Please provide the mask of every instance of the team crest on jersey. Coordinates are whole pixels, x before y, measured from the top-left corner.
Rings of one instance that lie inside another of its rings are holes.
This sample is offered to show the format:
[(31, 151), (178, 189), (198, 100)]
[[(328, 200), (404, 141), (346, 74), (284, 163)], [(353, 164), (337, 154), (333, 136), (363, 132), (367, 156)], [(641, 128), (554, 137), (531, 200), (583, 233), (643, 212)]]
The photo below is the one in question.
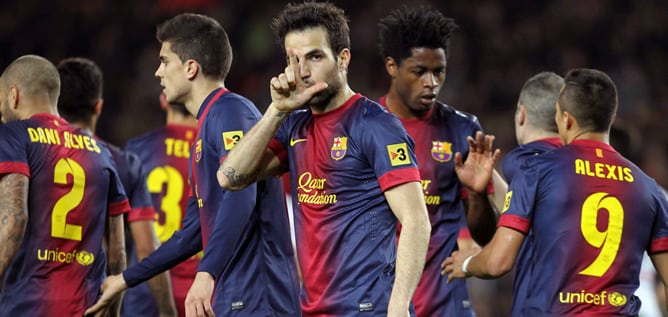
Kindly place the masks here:
[(452, 156), (452, 143), (448, 142), (440, 141), (432, 141), (432, 145), (431, 154), (433, 159), (439, 162), (447, 162), (451, 160)]
[(243, 136), (243, 131), (241, 130), (235, 130), (237, 131), (233, 131), (223, 132), (222, 135), (224, 143), (224, 149), (228, 151), (232, 149), (240, 140)]
[(331, 156), (334, 160), (338, 160), (342, 159), (345, 155), (347, 150), (347, 139), (349, 138), (345, 137), (341, 136), (342, 137), (335, 137), (333, 143), (331, 150)]
[(202, 139), (198, 139), (195, 144), (195, 150), (194, 148), (195, 157), (195, 161), (198, 162), (200, 161), (202, 154)]

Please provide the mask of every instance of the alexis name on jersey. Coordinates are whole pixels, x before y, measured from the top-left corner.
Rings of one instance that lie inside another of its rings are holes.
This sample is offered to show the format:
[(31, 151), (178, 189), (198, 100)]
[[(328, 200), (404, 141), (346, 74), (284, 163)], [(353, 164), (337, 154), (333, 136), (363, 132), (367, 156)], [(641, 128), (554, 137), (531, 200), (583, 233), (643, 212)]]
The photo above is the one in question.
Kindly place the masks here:
[[(100, 149), (97, 144), (96, 140), (92, 137), (88, 135), (75, 134), (67, 131), (60, 131), (53, 129), (39, 127), (35, 128), (30, 127), (26, 129), (32, 143), (40, 143), (54, 145), (59, 145), (71, 149), (87, 150), (96, 153), (100, 153)], [(60, 132), (62, 132), (62, 138), (60, 133)]]

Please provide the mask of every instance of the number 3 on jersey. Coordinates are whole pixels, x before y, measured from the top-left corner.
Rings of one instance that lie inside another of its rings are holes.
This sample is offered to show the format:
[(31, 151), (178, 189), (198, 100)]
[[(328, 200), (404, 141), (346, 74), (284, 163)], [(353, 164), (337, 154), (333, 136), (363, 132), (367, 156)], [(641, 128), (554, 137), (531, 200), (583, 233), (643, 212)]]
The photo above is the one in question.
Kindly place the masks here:
[[(581, 231), (586, 242), (596, 248), (600, 249), (600, 253), (592, 263), (578, 274), (600, 277), (604, 275), (613, 263), (617, 255), (621, 241), (624, 221), (624, 210), (619, 200), (615, 197), (603, 192), (599, 192), (591, 195), (586, 199), (582, 207), (581, 224)], [(597, 225), (600, 209), (606, 209), (608, 212), (608, 226), (604, 231), (600, 231)]]
[(52, 228), (51, 233), (52, 237), (60, 238), (78, 241), (82, 241), (82, 226), (73, 224), (67, 223), (67, 217), (68, 213), (78, 206), (83, 199), (86, 180), (85, 172), (79, 163), (69, 158), (63, 158), (58, 161), (55, 167), (54, 174), (54, 184), (68, 185), (68, 175), (72, 175), (72, 186), (70, 191), (59, 199), (55, 204), (52, 211)]
[(156, 210), (158, 213), (158, 219), (154, 222), (157, 236), (161, 242), (166, 241), (174, 232), (180, 228), (182, 217), (181, 199), (183, 195), (184, 180), (180, 172), (176, 168), (166, 165), (154, 168), (147, 176), (147, 185), (150, 193), (154, 194), (158, 194), (162, 193), (164, 184), (166, 184), (166, 192), (162, 198), (160, 210)]

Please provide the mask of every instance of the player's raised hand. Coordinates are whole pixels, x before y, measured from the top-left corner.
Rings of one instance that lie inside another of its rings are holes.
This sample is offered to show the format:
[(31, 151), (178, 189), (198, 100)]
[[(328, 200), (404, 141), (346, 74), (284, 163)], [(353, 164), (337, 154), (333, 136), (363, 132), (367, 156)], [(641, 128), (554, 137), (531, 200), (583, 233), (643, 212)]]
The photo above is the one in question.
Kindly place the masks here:
[(276, 109), (282, 112), (291, 112), (300, 108), (305, 104), (317, 93), (327, 88), (327, 83), (319, 82), (309, 86), (302, 79), (300, 73), (300, 67), (298, 59), (294, 51), (288, 50), (288, 64), (283, 73), (271, 79), (270, 84), (270, 88), (272, 103)]
[(470, 135), (467, 139), (469, 144), (469, 153), (466, 161), (463, 161), (463, 156), (458, 151), (455, 155), (455, 171), (460, 181), (469, 189), (479, 193), (485, 193), (491, 180), (495, 165), (500, 156), (500, 149), (492, 150), (493, 142), (495, 137), (492, 135), (483, 135), (482, 131), (477, 131), (475, 141)]
[(117, 300), (121, 297), (123, 291), (127, 289), (127, 285), (122, 275), (123, 274), (118, 274), (109, 276), (105, 279), (101, 287), (102, 294), (96, 303), (84, 312), (84, 316), (106, 316), (109, 307)]

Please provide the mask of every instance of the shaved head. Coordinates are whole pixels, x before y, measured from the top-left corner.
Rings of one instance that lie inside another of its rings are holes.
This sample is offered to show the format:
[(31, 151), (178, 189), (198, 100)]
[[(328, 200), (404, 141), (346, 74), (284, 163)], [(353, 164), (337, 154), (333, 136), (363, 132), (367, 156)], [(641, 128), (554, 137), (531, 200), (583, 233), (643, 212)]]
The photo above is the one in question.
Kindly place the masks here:
[(59, 74), (55, 66), (51, 62), (44, 58), (36, 55), (26, 55), (17, 59), (6, 68), (2, 75), (2, 85), (6, 86), (11, 85), (16, 85), (24, 96), (30, 98), (42, 95), (48, 96), (50, 103), (55, 105), (60, 92), (60, 81)]

